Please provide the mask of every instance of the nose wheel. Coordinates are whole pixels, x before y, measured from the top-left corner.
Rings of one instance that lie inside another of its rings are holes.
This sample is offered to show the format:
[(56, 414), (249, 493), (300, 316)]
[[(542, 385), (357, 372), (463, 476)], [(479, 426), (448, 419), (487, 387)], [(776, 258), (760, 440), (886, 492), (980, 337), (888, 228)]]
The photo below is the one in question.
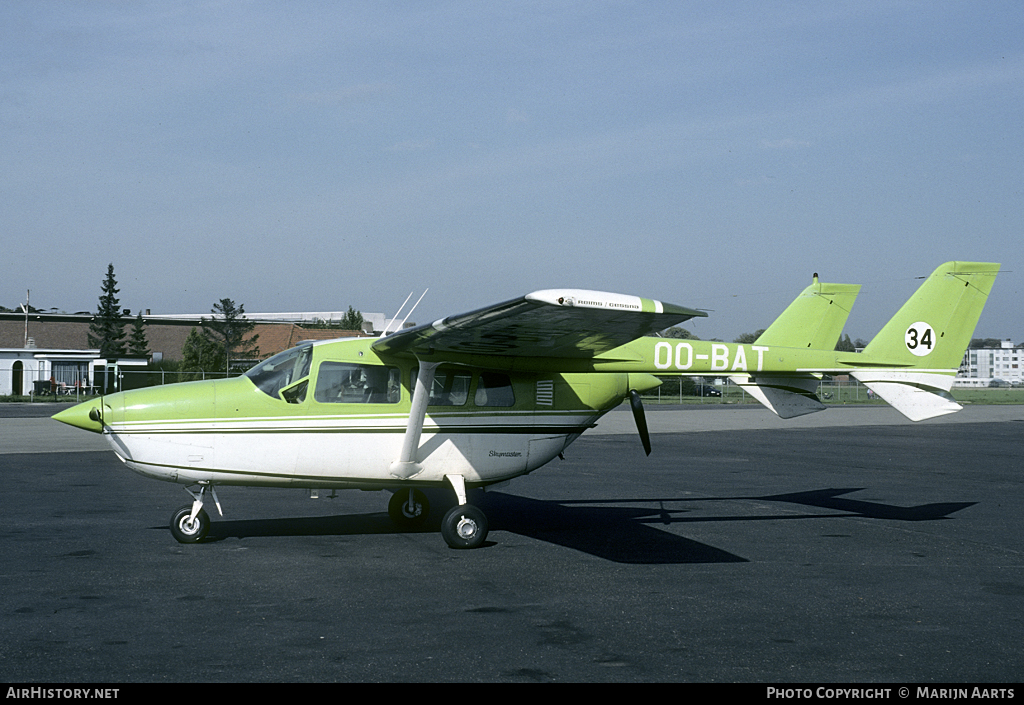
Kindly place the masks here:
[(179, 507), (172, 516), (170, 523), (170, 529), (173, 536), (179, 543), (196, 543), (202, 541), (206, 536), (210, 527), (210, 518), (202, 507), (207, 489), (210, 490), (219, 513), (223, 516), (219, 500), (212, 484), (201, 484), (198, 492), (192, 490), (187, 487), (183, 488), (194, 500), (192, 504)]
[(196, 543), (201, 541), (208, 533), (210, 526), (210, 519), (207, 513), (201, 509), (193, 516), (193, 505), (183, 505), (173, 513), (170, 523), (170, 529), (173, 536), (179, 543)]

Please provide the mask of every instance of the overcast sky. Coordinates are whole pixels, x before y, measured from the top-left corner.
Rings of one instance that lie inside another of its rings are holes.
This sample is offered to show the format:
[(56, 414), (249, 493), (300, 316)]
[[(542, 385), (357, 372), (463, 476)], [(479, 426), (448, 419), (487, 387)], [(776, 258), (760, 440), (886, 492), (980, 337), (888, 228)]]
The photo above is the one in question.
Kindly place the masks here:
[(62, 2), (5, 0), (0, 6), (0, 304), (14, 308), (31, 288), (34, 307), (95, 311), (108, 262), (114, 264), (122, 307), (159, 313), (204, 312), (225, 296), (253, 312), (360, 309), (392, 314), (410, 291), (431, 290), (412, 318), (422, 323), (544, 288), (567, 286), (637, 294), (712, 312), (691, 328), (699, 337), (730, 339), (766, 326), (819, 271), (823, 280), (865, 285), (846, 332), (868, 340), (937, 265), (952, 258), (1004, 263), (976, 335), (1024, 340), (1021, 291), (1024, 160), (1024, 8), (1019, 0), (969, 2), (510, 2)]

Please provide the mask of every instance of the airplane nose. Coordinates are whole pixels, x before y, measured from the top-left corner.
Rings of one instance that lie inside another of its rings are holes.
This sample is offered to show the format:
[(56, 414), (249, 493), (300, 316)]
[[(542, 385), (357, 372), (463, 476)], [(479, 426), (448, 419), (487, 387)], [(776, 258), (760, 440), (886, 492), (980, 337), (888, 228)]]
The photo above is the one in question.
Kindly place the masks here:
[(100, 398), (81, 403), (60, 412), (52, 416), (53, 419), (72, 426), (96, 433), (103, 433), (103, 406)]

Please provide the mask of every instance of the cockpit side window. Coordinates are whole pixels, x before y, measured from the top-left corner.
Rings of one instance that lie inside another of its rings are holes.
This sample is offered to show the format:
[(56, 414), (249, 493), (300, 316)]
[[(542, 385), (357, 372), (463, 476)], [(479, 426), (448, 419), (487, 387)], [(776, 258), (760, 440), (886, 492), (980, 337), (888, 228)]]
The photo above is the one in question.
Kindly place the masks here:
[(326, 361), (319, 365), (314, 394), (315, 401), (322, 403), (398, 403), (401, 397), (400, 368), (340, 362)]
[(272, 397), (280, 398), (278, 392), (309, 375), (312, 356), (312, 344), (287, 350), (272, 357), (249, 370), (245, 375), (262, 391)]
[(305, 401), (309, 380), (307, 378), (294, 385), (285, 388), (281, 390), (280, 395), (286, 402), (294, 404), (300, 404)]

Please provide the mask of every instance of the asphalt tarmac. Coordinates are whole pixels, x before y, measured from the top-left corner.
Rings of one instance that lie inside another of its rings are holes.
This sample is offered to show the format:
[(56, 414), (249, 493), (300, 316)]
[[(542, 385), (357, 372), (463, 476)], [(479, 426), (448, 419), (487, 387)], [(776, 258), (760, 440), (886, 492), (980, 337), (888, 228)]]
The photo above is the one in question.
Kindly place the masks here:
[(1003, 683), (1020, 681), (1024, 666), (1024, 443), (1024, 407), (976, 407), (937, 421), (912, 424), (884, 408), (836, 409), (784, 423), (761, 409), (648, 410), (655, 450), (645, 458), (627, 413), (616, 412), (569, 448), (565, 458), (476, 499), (492, 523), (487, 545), (474, 551), (451, 551), (436, 530), (446, 497), (434, 496), (433, 523), (417, 534), (395, 531), (386, 514), (386, 493), (346, 492), (313, 500), (302, 490), (221, 488), (225, 518), (216, 517), (207, 543), (176, 544), (166, 527), (172, 511), (190, 499), (179, 486), (143, 479), (124, 468), (98, 437), (36, 417), (8, 408), (0, 411), (0, 464), (4, 509), (0, 532), (0, 681), (49, 683), (415, 681), (666, 681), (788, 683)]

